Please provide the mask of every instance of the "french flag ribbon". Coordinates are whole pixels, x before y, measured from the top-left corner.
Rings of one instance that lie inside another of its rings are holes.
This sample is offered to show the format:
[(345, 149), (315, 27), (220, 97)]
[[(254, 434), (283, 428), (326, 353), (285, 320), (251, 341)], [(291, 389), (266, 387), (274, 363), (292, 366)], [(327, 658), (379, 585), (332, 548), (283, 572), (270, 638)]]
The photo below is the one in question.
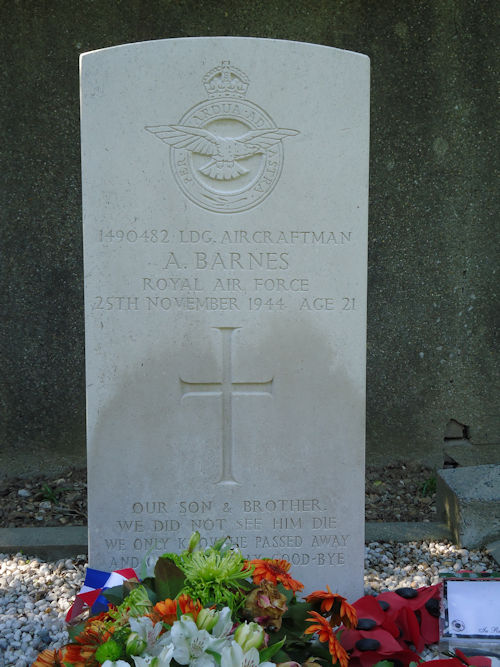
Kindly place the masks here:
[(119, 585), (127, 580), (134, 579), (138, 580), (135, 570), (131, 568), (127, 568), (114, 571), (110, 573), (90, 568), (87, 568), (84, 583), (82, 587), (77, 595), (74, 603), (68, 612), (65, 620), (68, 623), (78, 616), (86, 606), (90, 607), (93, 614), (97, 614), (108, 609), (108, 600), (102, 595), (102, 591)]

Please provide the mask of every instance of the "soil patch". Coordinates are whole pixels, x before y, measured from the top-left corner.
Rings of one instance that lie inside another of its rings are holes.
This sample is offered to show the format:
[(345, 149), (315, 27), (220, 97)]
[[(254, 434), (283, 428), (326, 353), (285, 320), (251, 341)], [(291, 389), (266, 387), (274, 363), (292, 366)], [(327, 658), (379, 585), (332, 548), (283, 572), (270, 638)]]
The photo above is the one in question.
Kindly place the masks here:
[[(70, 469), (56, 475), (39, 475), (28, 479), (17, 477), (0, 480), (0, 527), (83, 525), (87, 524), (87, 489), (85, 469)], [(392, 463), (385, 467), (366, 466), (366, 520), (390, 522), (395, 521), (435, 521), (436, 517), (435, 471), (423, 465), (414, 463)]]

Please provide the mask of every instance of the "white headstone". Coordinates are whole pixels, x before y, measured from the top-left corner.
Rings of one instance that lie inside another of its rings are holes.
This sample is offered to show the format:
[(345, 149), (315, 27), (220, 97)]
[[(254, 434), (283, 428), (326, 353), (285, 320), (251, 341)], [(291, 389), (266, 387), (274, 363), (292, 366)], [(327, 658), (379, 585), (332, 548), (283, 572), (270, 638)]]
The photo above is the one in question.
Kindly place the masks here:
[(369, 79), (369, 58), (359, 54), (303, 43), (247, 38), (192, 38), (130, 44), (83, 54), (81, 61), (83, 193), (85, 267), (90, 565), (106, 570), (138, 565), (144, 556), (182, 550), (195, 529), (209, 542), (228, 534), (248, 557), (285, 558), (293, 563), (293, 574), (309, 591), (327, 586), (353, 599), (362, 594), (364, 538), (364, 451)]

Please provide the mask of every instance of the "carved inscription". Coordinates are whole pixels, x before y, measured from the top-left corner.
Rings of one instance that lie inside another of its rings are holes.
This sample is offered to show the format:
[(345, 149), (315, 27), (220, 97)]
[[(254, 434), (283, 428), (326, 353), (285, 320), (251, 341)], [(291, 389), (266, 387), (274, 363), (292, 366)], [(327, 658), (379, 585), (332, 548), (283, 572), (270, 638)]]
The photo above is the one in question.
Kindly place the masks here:
[(158, 555), (167, 551), (181, 551), (187, 548), (190, 534), (197, 529), (202, 534), (201, 547), (212, 545), (223, 535), (227, 535), (233, 544), (243, 550), (249, 558), (267, 557), (289, 560), (294, 566), (328, 566), (343, 567), (346, 563), (346, 552), (350, 544), (350, 535), (340, 527), (336, 515), (318, 498), (255, 498), (245, 499), (233, 504), (214, 500), (186, 499), (169, 504), (161, 500), (133, 502), (127, 510), (132, 514), (141, 517), (137, 519), (116, 521), (115, 532), (121, 536), (105, 539), (106, 547), (110, 557), (109, 567), (124, 566), (137, 567), (147, 553), (152, 562)]
[(336, 252), (352, 243), (352, 231), (312, 230), (280, 231), (264, 230), (223, 230), (219, 232), (203, 229), (176, 230), (151, 228), (147, 229), (121, 229), (99, 230), (98, 237), (103, 246), (147, 244), (166, 250), (158, 256), (156, 273), (146, 272), (136, 279), (137, 291), (133, 294), (118, 294), (96, 295), (91, 307), (96, 311), (126, 311), (134, 313), (219, 312), (258, 312), (265, 313), (286, 311), (334, 313), (344, 315), (357, 309), (359, 300), (356, 295), (319, 291), (312, 276), (302, 275), (293, 268), (299, 248), (322, 248), (326, 252)]

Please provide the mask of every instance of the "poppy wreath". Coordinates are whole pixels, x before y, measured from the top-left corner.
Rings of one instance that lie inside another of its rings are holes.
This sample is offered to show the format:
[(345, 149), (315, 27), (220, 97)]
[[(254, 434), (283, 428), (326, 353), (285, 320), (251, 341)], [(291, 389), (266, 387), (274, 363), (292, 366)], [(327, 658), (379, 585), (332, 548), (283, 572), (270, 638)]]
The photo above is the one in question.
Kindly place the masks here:
[[(343, 628), (341, 643), (350, 654), (352, 666), (370, 667), (381, 660), (390, 660), (406, 667), (412, 662), (420, 662), (419, 654), (426, 645), (435, 643), (439, 640), (440, 584), (418, 589), (400, 588), (393, 592), (382, 593), (377, 596), (364, 596), (353, 604), (359, 620), (354, 629)], [(412, 644), (415, 649), (410, 648)]]

